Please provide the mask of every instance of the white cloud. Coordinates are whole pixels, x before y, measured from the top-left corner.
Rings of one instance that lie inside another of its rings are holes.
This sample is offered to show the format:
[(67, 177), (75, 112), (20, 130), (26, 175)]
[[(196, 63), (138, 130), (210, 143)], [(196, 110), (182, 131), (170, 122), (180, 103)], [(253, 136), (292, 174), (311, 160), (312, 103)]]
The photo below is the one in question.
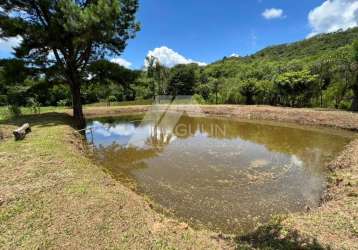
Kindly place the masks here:
[(99, 134), (105, 137), (108, 137), (112, 135), (125, 136), (130, 136), (134, 134), (136, 130), (136, 128), (132, 125), (123, 125), (119, 124), (113, 127), (114, 126), (110, 126), (110, 124), (98, 122), (99, 121), (94, 121), (92, 125), (92, 129), (93, 128), (95, 133)]
[(292, 165), (302, 167), (304, 165), (303, 161), (299, 159), (296, 155), (292, 155), (291, 159), (291, 163)]
[(272, 9), (266, 9), (262, 14), (262, 16), (266, 19), (273, 19), (280, 18), (284, 17), (283, 14), (284, 13), (282, 9), (270, 8)]
[(336, 31), (340, 29), (345, 30), (352, 27), (358, 26), (358, 0), (326, 0), (323, 4), (310, 11), (308, 18), (310, 25), (312, 28), (312, 30), (308, 37), (311, 37), (320, 33), (327, 33)]
[(234, 53), (229, 56), (230, 57), (240, 57), (240, 55), (236, 53)]
[(126, 68), (130, 69), (132, 65), (132, 63), (122, 58), (114, 58), (110, 60), (112, 61), (110, 62), (116, 63)]
[[(151, 50), (148, 52), (147, 57), (152, 56), (159, 60), (159, 62), (163, 65), (167, 67), (172, 67), (178, 64), (185, 64), (196, 63), (201, 66), (205, 66), (207, 64), (206, 63), (195, 61), (191, 59), (186, 58), (173, 50), (165, 46), (162, 46), (162, 47)], [(145, 60), (145, 66), (147, 66), (147, 62)]]
[(13, 52), (13, 48), (17, 46), (21, 43), (22, 38), (19, 36), (15, 37), (13, 37), (6, 39), (0, 39), (0, 51), (4, 53), (9, 53)]

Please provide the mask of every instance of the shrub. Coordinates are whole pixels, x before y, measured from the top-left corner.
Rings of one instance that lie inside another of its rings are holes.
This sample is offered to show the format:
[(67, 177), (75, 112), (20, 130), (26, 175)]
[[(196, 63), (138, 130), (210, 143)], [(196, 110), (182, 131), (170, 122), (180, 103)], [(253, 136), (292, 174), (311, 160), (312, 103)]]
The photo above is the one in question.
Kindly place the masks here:
[(349, 100), (343, 100), (339, 105), (339, 107), (337, 108), (345, 110), (350, 110), (351, 108), (351, 101)]
[(7, 101), (7, 96), (5, 95), (0, 95), (0, 106), (4, 106), (8, 104), (7, 102), (8, 100)]
[(65, 99), (57, 101), (57, 106), (61, 106), (62, 107), (70, 105), (69, 104), (69, 103), (68, 99)]
[(215, 93), (211, 93), (209, 96), (208, 103), (213, 104), (218, 104), (222, 103), (223, 98), (221, 94), (219, 93), (216, 95)]
[(19, 106), (15, 105), (10, 105), (8, 108), (9, 116), (12, 117), (19, 117), (21, 114), (21, 110)]
[(27, 103), (33, 113), (38, 114), (36, 113), (40, 113), (40, 108), (41, 104), (37, 101), (38, 100), (32, 97), (30, 97), (29, 99), (28, 97)]
[(107, 106), (111, 106), (112, 101), (113, 102), (116, 102), (117, 100), (117, 98), (115, 96), (111, 95), (109, 96), (105, 99), (105, 100), (107, 104)]
[(205, 104), (206, 102), (204, 98), (200, 95), (198, 94), (194, 94), (193, 97), (193, 101), (194, 101), (199, 104)]

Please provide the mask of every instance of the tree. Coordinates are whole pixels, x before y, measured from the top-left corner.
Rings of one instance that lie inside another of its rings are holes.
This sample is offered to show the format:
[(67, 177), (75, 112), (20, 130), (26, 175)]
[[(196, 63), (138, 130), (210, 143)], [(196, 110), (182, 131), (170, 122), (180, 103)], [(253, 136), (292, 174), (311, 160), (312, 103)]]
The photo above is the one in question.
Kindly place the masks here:
[(158, 92), (158, 88), (157, 83), (154, 78), (155, 73), (156, 59), (154, 56), (148, 56), (146, 57), (147, 75), (148, 80), (149, 78), (150, 84), (150, 89), (152, 94), (153, 100), (157, 100), (156, 99)]
[(327, 89), (330, 86), (332, 77), (332, 69), (334, 61), (330, 58), (328, 58), (320, 61), (316, 64), (315, 64), (313, 68), (313, 72), (318, 75), (318, 84), (320, 100), (320, 107), (323, 107), (323, 91)]
[(28, 84), (24, 84), (26, 79), (31, 76), (30, 71), (25, 65), (23, 61), (16, 59), (6, 59), (0, 61), (0, 69), (1, 67), (0, 76), (0, 83), (3, 94), (6, 94), (7, 98), (6, 99), (7, 104), (18, 106), (26, 104), (27, 91), (28, 91), (30, 87)]
[(178, 95), (193, 95), (196, 82), (196, 76), (195, 71), (199, 65), (195, 64), (189, 64), (187, 65), (177, 65), (171, 69), (171, 71), (168, 86), (168, 90), (170, 94), (174, 97)]
[(18, 37), (22, 38), (20, 45), (14, 50), (17, 57), (25, 59), (30, 63), (45, 66), (56, 64), (71, 88), (73, 111), (76, 124), (80, 129), (86, 125), (82, 109), (80, 88), (85, 77), (88, 64), (92, 61), (109, 54), (120, 55), (126, 46), (128, 39), (133, 38), (139, 27), (135, 17), (138, 6), (138, 0), (60, 0), (56, 1), (50, 0), (8, 0), (0, 2), (1, 13), (0, 20), (1, 38)]
[(354, 78), (355, 77), (352, 87), (353, 94), (352, 109), (354, 111), (358, 111), (358, 72), (357, 74), (358, 68), (358, 40), (356, 40), (353, 44), (353, 54), (354, 66), (352, 66), (356, 69), (354, 70), (355, 74)]
[(218, 104), (218, 94), (220, 90), (222, 79), (221, 80), (219, 79), (212, 78), (210, 79), (210, 83), (213, 93), (214, 91), (215, 97), (215, 104)]
[(336, 104), (336, 108), (343, 100), (347, 92), (350, 92), (354, 95), (348, 98), (352, 100), (350, 107), (354, 111), (358, 111), (358, 68), (358, 39), (352, 46), (348, 46), (341, 48), (337, 50), (333, 57), (335, 64), (335, 83), (338, 83), (342, 86), (336, 86), (336, 90), (338, 90), (339, 95), (335, 97)]
[(261, 104), (266, 104), (275, 105), (277, 101), (277, 92), (273, 81), (269, 80), (261, 80), (256, 83), (259, 89), (259, 92), (256, 98), (256, 103)]
[(244, 81), (240, 86), (240, 90), (241, 95), (245, 96), (246, 100), (246, 105), (250, 105), (254, 104), (254, 96), (256, 96), (259, 92), (260, 91), (258, 86), (257, 85), (257, 79), (255, 79), (251, 78)]
[(317, 75), (312, 75), (309, 70), (303, 70), (299, 71), (287, 72), (279, 75), (275, 80), (275, 82), (282, 99), (284, 99), (286, 105), (295, 106), (302, 106), (309, 105), (310, 100), (314, 94), (314, 88), (315, 88), (314, 84), (317, 80)]
[(169, 72), (167, 68), (161, 64), (159, 60), (157, 60), (155, 65), (154, 72), (154, 78), (157, 83), (159, 95), (165, 95), (166, 93), (167, 87), (167, 83), (169, 76)]
[(25, 63), (21, 60), (15, 59), (4, 59), (0, 61), (0, 66), (2, 69), (2, 78), (4, 78), (9, 85), (14, 84), (19, 84), (23, 82), (30, 74), (30, 70), (26, 67)]
[(155, 100), (157, 95), (162, 95), (166, 94), (167, 88), (167, 83), (169, 76), (169, 72), (168, 68), (167, 68), (160, 63), (159, 59), (154, 57), (155, 56), (147, 56), (146, 58), (147, 76), (150, 81), (152, 95), (154, 100)]
[(111, 95), (116, 96), (116, 94), (110, 93), (111, 87), (111, 84), (119, 85), (116, 87), (122, 88), (125, 101), (126, 100), (134, 100), (134, 91), (131, 86), (135, 81), (139, 75), (139, 72), (128, 69), (116, 63), (111, 62), (107, 60), (98, 60), (91, 64), (88, 69), (91, 76), (91, 83), (105, 84), (109, 91), (106, 97), (107, 99)]
[(120, 66), (107, 60), (97, 60), (89, 65), (88, 70), (88, 72), (90, 76), (90, 81), (106, 85), (109, 84), (111, 79), (113, 78), (112, 75)]
[(331, 87), (327, 91), (327, 95), (333, 97), (334, 103), (334, 108), (339, 108), (344, 99), (348, 99), (348, 95), (352, 87), (352, 83), (354, 79), (354, 73), (355, 71), (354, 66), (352, 63), (352, 57), (350, 49), (344, 47), (336, 51), (332, 57), (334, 63), (333, 70), (333, 80), (332, 78), (333, 83)]

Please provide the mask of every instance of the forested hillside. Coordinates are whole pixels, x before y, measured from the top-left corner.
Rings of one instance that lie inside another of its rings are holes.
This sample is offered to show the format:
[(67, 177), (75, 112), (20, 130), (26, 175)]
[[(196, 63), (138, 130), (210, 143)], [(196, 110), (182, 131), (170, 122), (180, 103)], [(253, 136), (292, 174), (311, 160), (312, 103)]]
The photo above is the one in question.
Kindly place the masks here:
[[(226, 58), (201, 68), (196, 64), (178, 65), (171, 68), (164, 67), (158, 59), (152, 57), (146, 59), (148, 67), (142, 70), (130, 70), (111, 62), (102, 59), (91, 63), (87, 70), (85, 80), (81, 85), (82, 103), (107, 102), (105, 103), (139, 100), (152, 100), (159, 95), (192, 95), (199, 103), (214, 104), (263, 104), (296, 107), (322, 107), (358, 110), (358, 27), (347, 31), (321, 35), (295, 43), (268, 47), (251, 56)], [(56, 71), (56, 67), (40, 68), (32, 68), (23, 61), (16, 59), (0, 60), (0, 105), (25, 106), (71, 105), (71, 93), (65, 81)]]
[(358, 27), (345, 31), (340, 31), (332, 33), (318, 35), (309, 39), (293, 43), (271, 46), (263, 49), (252, 55), (243, 57), (225, 57), (221, 60), (220, 60), (211, 64), (206, 68), (214, 68), (222, 66), (231, 68), (231, 63), (233, 67), (237, 67), (237, 64), (246, 63), (253, 63), (265, 61), (265, 62), (270, 61), (283, 64), (293, 62), (300, 60), (303, 62), (310, 63), (336, 53), (338, 49), (351, 45), (354, 41), (358, 39)]
[(320, 35), (301, 41), (290, 44), (285, 44), (266, 48), (256, 53), (253, 57), (256, 58), (256, 57), (268, 59), (283, 60), (287, 59), (288, 60), (297, 59), (305, 57), (311, 58), (315, 56), (319, 56), (323, 54), (339, 48), (353, 43), (357, 39), (358, 35), (358, 28), (354, 28), (347, 31), (343, 32), (342, 31), (328, 34), (324, 34)]
[(317, 106), (350, 109), (356, 102), (357, 74), (357, 59), (354, 50), (353, 43), (358, 40), (358, 28), (333, 33), (320, 35), (312, 38), (290, 44), (285, 44), (266, 48), (252, 55), (244, 57), (231, 57), (223, 59), (207, 66), (204, 70), (206, 75), (220, 80), (219, 96), (220, 102), (230, 103), (265, 104), (303, 107), (307, 106), (312, 107)]

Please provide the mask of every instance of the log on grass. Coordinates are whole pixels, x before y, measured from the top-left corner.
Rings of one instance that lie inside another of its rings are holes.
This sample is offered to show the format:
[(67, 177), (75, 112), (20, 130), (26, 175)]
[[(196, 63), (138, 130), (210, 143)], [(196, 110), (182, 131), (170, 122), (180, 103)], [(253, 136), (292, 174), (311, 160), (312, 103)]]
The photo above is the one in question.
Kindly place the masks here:
[(30, 124), (26, 123), (24, 124), (20, 127), (13, 131), (13, 132), (15, 139), (16, 140), (20, 140), (24, 139), (27, 133), (31, 132)]

